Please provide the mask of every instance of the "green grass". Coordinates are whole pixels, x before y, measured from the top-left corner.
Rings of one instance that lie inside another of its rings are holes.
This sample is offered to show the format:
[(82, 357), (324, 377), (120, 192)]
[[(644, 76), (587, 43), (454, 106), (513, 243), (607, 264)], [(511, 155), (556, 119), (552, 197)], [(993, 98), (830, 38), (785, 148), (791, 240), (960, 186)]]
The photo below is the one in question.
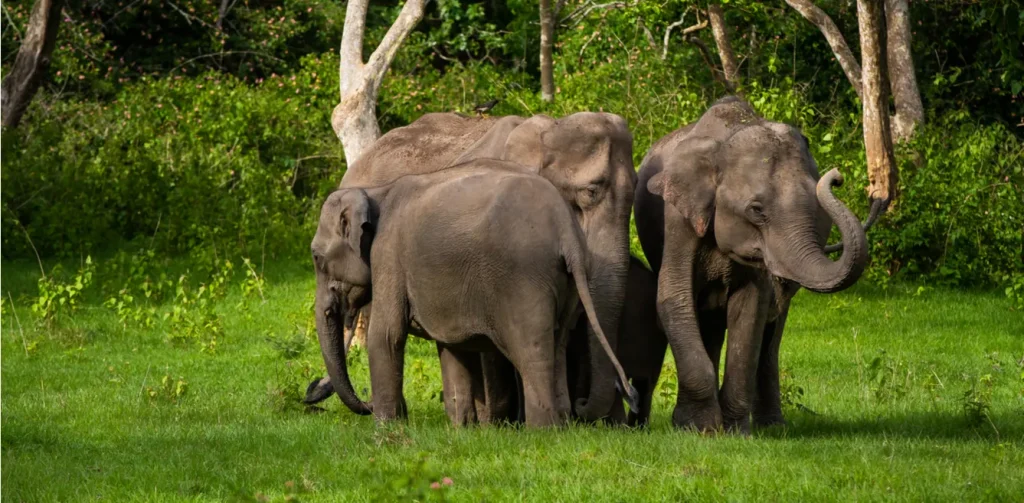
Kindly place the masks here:
[[(99, 281), (80, 309), (47, 328), (29, 313), (38, 269), (33, 262), (4, 263), (3, 292), (17, 302), (5, 302), (2, 321), (2, 494), (4, 501), (351, 501), (378, 500), (535, 501), (828, 500), (969, 500), (1021, 501), (1024, 487), (1024, 320), (1000, 294), (895, 287), (884, 290), (864, 285), (831, 297), (802, 292), (795, 299), (782, 351), (789, 427), (756, 432), (752, 437), (705, 437), (671, 428), (669, 415), (675, 392), (673, 363), (667, 362), (649, 431), (580, 426), (554, 431), (485, 427), (452, 429), (444, 416), (436, 354), (431, 344), (412, 338), (408, 349), (406, 390), (411, 409), (409, 422), (377, 427), (371, 418), (353, 416), (333, 398), (322, 413), (307, 413), (295, 403), (308, 379), (323, 372), (315, 337), (307, 332), (313, 283), (304, 261), (270, 270), (265, 299), (243, 295), (235, 282), (216, 308), (224, 323), (215, 353), (201, 352), (199, 342), (170, 343), (165, 320), (148, 329), (121, 325), (111, 310), (102, 306), (100, 291), (116, 292), (120, 286)], [(364, 353), (354, 354), (354, 378), (359, 389), (368, 387)], [(451, 487), (433, 491), (430, 483), (450, 477)]]

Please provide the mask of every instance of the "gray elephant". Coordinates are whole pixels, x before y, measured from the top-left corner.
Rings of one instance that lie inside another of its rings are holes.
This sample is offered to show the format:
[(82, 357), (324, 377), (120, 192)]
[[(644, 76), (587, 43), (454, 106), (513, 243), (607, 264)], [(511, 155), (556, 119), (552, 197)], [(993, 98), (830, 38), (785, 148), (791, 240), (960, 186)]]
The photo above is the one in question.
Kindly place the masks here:
[[(620, 403), (616, 404), (608, 419), (611, 424), (624, 423), (632, 427), (642, 427), (648, 425), (655, 387), (660, 376), (668, 344), (665, 334), (660, 325), (657, 312), (657, 276), (636, 257), (631, 257), (627, 276), (626, 297), (620, 321), (618, 342), (615, 353), (631, 383), (637, 391), (639, 399), (638, 408), (627, 416)], [(584, 343), (585, 337), (570, 337), (571, 344), (577, 344), (567, 352), (570, 358), (586, 358), (588, 349)], [(586, 373), (569, 373), (570, 394), (585, 392), (586, 386), (581, 382), (587, 378)], [(584, 367), (570, 363), (569, 369)], [(576, 330), (584, 329), (581, 324)]]
[[(373, 413), (378, 420), (390, 420), (406, 416), (402, 385), (405, 338), (414, 324), (428, 339), (463, 353), (498, 350), (512, 362), (523, 377), (525, 420), (530, 427), (564, 423), (570, 413), (565, 353), (570, 321), (576, 317), (577, 302), (581, 303), (634, 409), (636, 397), (603, 332), (588, 283), (583, 233), (557, 189), (545, 179), (504, 161), (480, 160), (432, 174), (406, 177), (380, 187), (339, 189), (326, 199), (311, 248), (317, 276), (316, 319), (321, 348), (331, 380), (344, 404), (357, 414)], [(348, 377), (340, 325), (343, 302), (364, 303), (372, 297), (374, 306), (366, 337), (374, 399), (372, 406), (358, 399)], [(357, 289), (362, 298), (352, 296)]]
[[(478, 118), (449, 113), (427, 114), (407, 126), (394, 129), (383, 136), (348, 169), (341, 183), (342, 188), (376, 186), (392, 182), (405, 175), (432, 173), (453, 165), (477, 159), (501, 159), (515, 162), (539, 174), (555, 187), (576, 218), (585, 235), (591, 293), (599, 317), (608, 329), (614, 347), (624, 297), (629, 255), (629, 220), (636, 178), (632, 162), (632, 138), (624, 119), (614, 114), (582, 112), (558, 119), (540, 115), (527, 119), (520, 117)], [(619, 396), (610, 362), (589, 328), (590, 361), (580, 370), (589, 373), (589, 387), (574, 404), (574, 411), (582, 418), (592, 420), (607, 416)], [(486, 390), (501, 389), (509, 385), (507, 372), (496, 372), (484, 363), (483, 373), (489, 377)], [(326, 397), (331, 392), (330, 381), (322, 380), (310, 384), (305, 401), (312, 403)], [(443, 373), (453, 355), (442, 347), (440, 351)], [(350, 326), (354, 314), (350, 311), (345, 319)], [(457, 422), (470, 422), (472, 416)]]
[[(720, 99), (695, 123), (678, 130), (655, 142), (641, 165), (635, 200), (637, 229), (645, 254), (658, 276), (657, 310), (676, 361), (679, 387), (673, 418), (674, 425), (712, 431), (721, 427), (748, 433), (751, 413), (759, 426), (783, 422), (779, 393), (778, 350), (791, 299), (800, 286), (822, 293), (837, 292), (854, 284), (863, 272), (867, 257), (865, 233), (857, 219), (830, 191), (843, 180), (835, 169), (820, 179), (805, 137), (794, 127), (761, 119), (747, 103), (734, 96)], [(833, 221), (840, 229), (845, 250), (837, 261), (829, 260), (823, 247)], [(724, 378), (719, 390), (718, 363), (726, 329), (729, 335)]]

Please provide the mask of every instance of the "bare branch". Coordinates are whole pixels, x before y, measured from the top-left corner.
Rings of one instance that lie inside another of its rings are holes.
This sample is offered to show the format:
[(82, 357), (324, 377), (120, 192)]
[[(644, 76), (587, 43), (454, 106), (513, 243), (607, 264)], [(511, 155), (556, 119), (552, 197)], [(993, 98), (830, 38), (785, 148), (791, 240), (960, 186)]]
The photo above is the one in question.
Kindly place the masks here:
[(729, 82), (734, 89), (737, 85), (738, 81), (738, 65), (735, 54), (732, 48), (729, 40), (728, 27), (725, 22), (724, 18), (724, 14), (720, 5), (715, 3), (708, 6), (708, 14), (711, 24), (713, 35), (722, 65), (725, 80)]
[(576, 24), (586, 17), (592, 12), (596, 10), (614, 9), (626, 7), (627, 6), (626, 2), (618, 1), (601, 4), (594, 4), (592, 0), (588, 0), (586, 2), (560, 21), (560, 24)]
[(55, 45), (63, 0), (36, 0), (29, 18), (29, 23), (12, 66), (0, 85), (0, 113), (2, 113), (2, 125), (6, 127), (16, 127), (27, 109), (39, 87), (50, 63), (50, 57)]
[[(666, 59), (668, 51), (668, 46), (672, 30), (684, 24), (686, 15), (690, 11), (687, 9), (683, 14), (678, 21), (670, 24), (666, 29), (663, 39), (663, 49), (661, 58)], [(690, 34), (705, 28), (709, 25), (707, 20), (701, 22), (698, 15), (696, 24), (686, 28), (682, 32), (682, 36), (685, 41)]]
[(371, 54), (366, 65), (371, 75), (375, 80), (375, 86), (379, 86), (383, 77), (394, 58), (400, 46), (422, 18), (425, 10), (425, 0), (407, 0), (396, 20), (389, 29), (375, 51)]
[(787, 4), (797, 11), (806, 19), (819, 28), (829, 44), (833, 52), (858, 96), (863, 99), (861, 77), (861, 69), (840, 31), (830, 17), (810, 0), (785, 0)]
[(907, 0), (885, 0), (885, 8), (887, 37), (887, 59), (888, 73), (895, 106), (895, 114), (892, 118), (892, 131), (894, 141), (901, 142), (910, 138), (913, 134), (916, 125), (924, 122), (924, 111), (918, 86), (911, 51), (911, 35), (909, 10)]
[(593, 40), (600, 34), (600, 30), (595, 30), (592, 35), (588, 38), (581, 48), (578, 57), (578, 61), (582, 61), (583, 55), (586, 49)]
[(701, 39), (694, 35), (690, 35), (686, 37), (687, 41), (695, 45), (700, 51), (701, 55), (712, 74), (714, 78), (724, 86), (729, 93), (735, 93), (735, 88), (729, 81), (724, 78), (724, 73), (714, 62), (711, 56), (709, 48), (707, 46)]
[(896, 197), (897, 183), (897, 175), (887, 108), (888, 101), (885, 62), (885, 29), (883, 25), (883, 0), (857, 0), (857, 7), (863, 67), (863, 128), (869, 183), (868, 189), (869, 197), (874, 201), (881, 201), (884, 206)]
[(648, 44), (651, 50), (657, 50), (657, 44), (651, 31), (642, 20), (638, 20), (638, 22), (643, 31)]
[(354, 77), (360, 76), (363, 64), (362, 55), (362, 50), (365, 27), (365, 21), (369, 0), (349, 0), (347, 4), (339, 55), (340, 59), (339, 70), (341, 96), (345, 96), (346, 92), (354, 83)]

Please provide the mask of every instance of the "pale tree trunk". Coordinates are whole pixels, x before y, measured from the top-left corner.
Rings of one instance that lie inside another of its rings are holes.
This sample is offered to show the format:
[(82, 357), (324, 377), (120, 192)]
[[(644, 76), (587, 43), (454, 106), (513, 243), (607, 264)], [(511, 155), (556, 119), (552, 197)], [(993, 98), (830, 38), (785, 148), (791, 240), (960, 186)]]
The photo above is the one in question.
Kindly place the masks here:
[(331, 119), (332, 127), (342, 144), (347, 164), (352, 165), (366, 149), (381, 135), (376, 116), (376, 103), (381, 82), (401, 44), (424, 15), (425, 0), (407, 0), (394, 23), (366, 62), (362, 60), (363, 37), (369, 0), (348, 0), (340, 50), (339, 76), (340, 80), (340, 101), (333, 111)]
[(713, 34), (720, 58), (725, 80), (733, 90), (738, 86), (738, 65), (737, 60), (729, 39), (728, 28), (724, 19), (724, 14), (720, 5), (715, 3), (708, 6), (708, 15), (711, 25)]
[(63, 0), (36, 0), (31, 13), (28, 26), (11, 70), (5, 77), (0, 85), (0, 109), (3, 127), (16, 127), (24, 114), (41, 84), (50, 62), (50, 57), (54, 48), (59, 25)]
[(891, 88), (895, 104), (895, 114), (892, 118), (892, 132), (894, 141), (901, 142), (911, 139), (916, 125), (924, 122), (924, 111), (916, 78), (911, 51), (911, 31), (907, 0), (885, 0), (885, 10), (887, 37), (887, 65)]
[(862, 77), (863, 87), (863, 126), (869, 183), (868, 194), (872, 202), (879, 201), (884, 207), (896, 197), (897, 183), (897, 175), (887, 109), (888, 99), (887, 93), (885, 51), (884, 52), (886, 32), (883, 23), (883, 0), (857, 0), (857, 7), (863, 69)]
[(830, 17), (810, 0), (785, 0), (787, 4), (798, 12), (821, 31), (829, 44), (835, 56), (858, 96), (863, 99), (861, 76), (861, 69), (840, 31)]
[[(347, 165), (351, 166), (381, 135), (376, 115), (376, 104), (380, 85), (401, 44), (423, 17), (426, 0), (407, 0), (396, 20), (367, 61), (363, 63), (362, 54), (366, 16), (369, 0), (348, 0), (340, 50), (339, 76), (340, 80), (340, 101), (333, 111), (331, 119), (332, 127), (342, 144)], [(346, 338), (354, 337), (353, 344), (364, 345), (366, 336), (366, 313), (360, 311), (353, 335), (345, 334)]]
[(541, 25), (540, 46), (540, 56), (541, 88), (542, 100), (546, 102), (553, 102), (555, 92), (552, 55), (553, 49), (554, 27), (553, 17), (551, 9), (551, 0), (540, 0), (540, 21)]

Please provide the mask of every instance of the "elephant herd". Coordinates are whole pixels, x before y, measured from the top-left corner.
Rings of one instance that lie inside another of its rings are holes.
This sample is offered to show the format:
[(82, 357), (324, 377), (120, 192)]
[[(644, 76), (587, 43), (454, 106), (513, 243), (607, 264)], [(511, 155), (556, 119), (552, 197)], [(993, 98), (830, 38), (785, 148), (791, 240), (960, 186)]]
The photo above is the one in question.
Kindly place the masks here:
[[(625, 119), (614, 114), (581, 112), (557, 120), (546, 116), (469, 117), (452, 113), (432, 113), (384, 135), (348, 169), (339, 187), (324, 203), (311, 249), (316, 272), (316, 327), (329, 377), (311, 383), (305, 401), (315, 404), (335, 392), (349, 410), (385, 421), (404, 417), (408, 411), (402, 392), (405, 339), (409, 333), (437, 342), (446, 414), (455, 425), (525, 421), (528, 426), (559, 425), (570, 419), (646, 425), (667, 347), (673, 352), (679, 388), (672, 420), (676, 427), (748, 433), (752, 425), (782, 424), (778, 356), (790, 300), (801, 286), (816, 292), (836, 292), (851, 286), (860, 277), (867, 259), (866, 228), (830, 191), (843, 180), (835, 169), (820, 177), (806, 138), (795, 127), (762, 119), (743, 99), (728, 96), (713, 104), (700, 119), (661, 138), (650, 148), (637, 173), (633, 166), (632, 137)], [(373, 399), (366, 403), (356, 395), (347, 372), (345, 331), (360, 313), (367, 321), (366, 341)], [(631, 213), (652, 271), (629, 253), (629, 225)], [(841, 231), (842, 243), (825, 247), (833, 222)], [(723, 380), (718, 382), (722, 346), (726, 351)], [(828, 255), (842, 248), (836, 261)]]

